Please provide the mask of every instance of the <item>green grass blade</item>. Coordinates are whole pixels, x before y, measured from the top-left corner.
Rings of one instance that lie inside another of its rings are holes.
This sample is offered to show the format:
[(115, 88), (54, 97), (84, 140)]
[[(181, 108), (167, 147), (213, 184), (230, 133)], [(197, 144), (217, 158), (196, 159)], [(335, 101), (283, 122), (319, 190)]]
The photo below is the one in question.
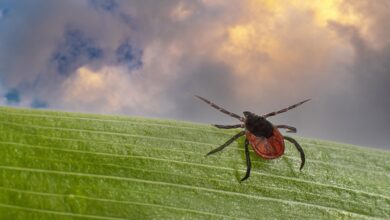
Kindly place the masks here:
[(240, 184), (239, 179), (246, 173), (243, 137), (221, 152), (208, 157), (203, 156), (210, 150), (219, 146), (237, 132), (237, 130), (220, 130), (210, 126), (174, 121), (129, 117), (71, 113), (0, 107), (0, 195), (0, 219), (213, 219), (292, 219), (386, 219), (390, 218), (390, 152), (312, 139), (296, 138), (305, 150), (307, 161), (303, 170), (299, 173), (300, 157), (294, 147), (287, 142), (286, 154), (279, 159), (268, 161), (261, 159), (251, 152), (252, 172), (251, 178)]

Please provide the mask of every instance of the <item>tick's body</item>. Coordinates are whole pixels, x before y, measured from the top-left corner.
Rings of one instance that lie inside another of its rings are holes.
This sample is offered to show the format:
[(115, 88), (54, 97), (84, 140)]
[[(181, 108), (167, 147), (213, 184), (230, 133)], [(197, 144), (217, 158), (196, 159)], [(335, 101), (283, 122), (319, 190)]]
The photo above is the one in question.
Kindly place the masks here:
[(274, 130), (273, 128), (273, 134), (271, 137), (267, 138), (260, 137), (260, 138), (256, 136), (250, 132), (246, 131), (246, 137), (256, 154), (261, 157), (265, 159), (274, 159), (279, 157), (283, 155), (284, 153), (284, 149), (285, 149), (283, 137), (279, 131), (275, 128)]
[(244, 112), (244, 118), (230, 112), (199, 96), (197, 96), (198, 98), (224, 113), (240, 120), (244, 124), (230, 125), (214, 125), (215, 127), (224, 129), (237, 128), (246, 128), (244, 130), (234, 136), (221, 146), (209, 152), (207, 155), (209, 155), (220, 151), (242, 135), (246, 135), (245, 146), (245, 152), (247, 163), (247, 171), (245, 176), (240, 180), (242, 181), (246, 179), (250, 176), (251, 165), (248, 146), (250, 144), (257, 155), (265, 159), (274, 159), (283, 155), (285, 148), (284, 140), (287, 140), (294, 144), (301, 156), (301, 164), (300, 169), (304, 168), (305, 158), (304, 152), (300, 145), (293, 138), (282, 135), (278, 129), (279, 128), (288, 129), (288, 132), (296, 132), (296, 128), (285, 125), (279, 125), (275, 126), (266, 119), (268, 117), (285, 112), (300, 105), (310, 100), (303, 101), (284, 109), (261, 116), (255, 114), (247, 111)]
[(283, 137), (277, 128), (276, 128), (268, 121), (264, 118), (253, 114), (254, 113), (246, 112), (244, 114), (246, 117), (245, 126), (246, 130), (245, 133), (246, 137), (256, 154), (261, 157), (265, 159), (274, 159), (280, 157), (284, 152), (284, 144)]

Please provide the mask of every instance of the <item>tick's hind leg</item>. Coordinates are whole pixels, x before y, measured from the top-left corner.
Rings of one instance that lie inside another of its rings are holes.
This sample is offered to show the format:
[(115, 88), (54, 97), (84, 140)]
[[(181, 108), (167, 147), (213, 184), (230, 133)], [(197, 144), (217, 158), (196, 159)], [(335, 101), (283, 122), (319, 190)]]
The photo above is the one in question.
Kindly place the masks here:
[(298, 130), (294, 127), (286, 125), (277, 125), (274, 127), (279, 128), (287, 129), (287, 132), (292, 133), (296, 133), (297, 131)]
[(245, 131), (243, 131), (239, 132), (239, 133), (235, 135), (222, 145), (219, 147), (215, 149), (214, 149), (207, 154), (206, 156), (213, 154), (222, 150), (229, 145), (234, 141), (240, 137), (245, 134)]
[(219, 125), (213, 124), (213, 126), (214, 126), (221, 129), (225, 129), (240, 128), (244, 128), (244, 124), (230, 125)]
[(284, 136), (284, 140), (285, 139), (290, 142), (294, 144), (294, 145), (300, 153), (301, 159), (301, 164), (300, 169), (301, 171), (305, 163), (305, 156), (304, 152), (302, 148), (296, 140), (290, 137), (286, 136)]
[(250, 158), (249, 149), (248, 147), (249, 143), (247, 139), (245, 139), (245, 154), (247, 166), (247, 170), (245, 176), (239, 181), (241, 182), (245, 180), (250, 177), (251, 166), (251, 162)]

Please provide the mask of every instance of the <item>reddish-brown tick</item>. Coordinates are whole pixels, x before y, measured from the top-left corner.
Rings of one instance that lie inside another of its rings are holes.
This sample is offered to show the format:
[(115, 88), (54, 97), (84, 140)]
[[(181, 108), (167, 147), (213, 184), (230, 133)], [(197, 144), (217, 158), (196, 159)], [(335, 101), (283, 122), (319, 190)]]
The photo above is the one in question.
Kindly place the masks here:
[(284, 143), (284, 139), (294, 144), (294, 145), (300, 153), (301, 161), (300, 170), (302, 169), (305, 163), (305, 155), (303, 150), (297, 141), (290, 137), (282, 135), (278, 129), (280, 128), (287, 129), (287, 132), (292, 132), (294, 133), (298, 130), (294, 127), (286, 125), (274, 125), (265, 118), (283, 113), (300, 105), (310, 100), (310, 99), (305, 100), (278, 111), (273, 112), (260, 116), (248, 111), (243, 112), (244, 118), (238, 115), (230, 112), (222, 108), (202, 97), (196, 96), (198, 98), (222, 112), (241, 121), (243, 124), (229, 125), (214, 125), (215, 127), (223, 129), (244, 128), (244, 130), (235, 135), (225, 143), (219, 147), (209, 152), (206, 156), (213, 154), (222, 150), (229, 145), (235, 140), (244, 135), (246, 136), (245, 143), (245, 152), (247, 167), (246, 175), (240, 180), (243, 181), (250, 177), (251, 164), (248, 145), (250, 144), (257, 155), (265, 159), (274, 159), (283, 155), (285, 147)]

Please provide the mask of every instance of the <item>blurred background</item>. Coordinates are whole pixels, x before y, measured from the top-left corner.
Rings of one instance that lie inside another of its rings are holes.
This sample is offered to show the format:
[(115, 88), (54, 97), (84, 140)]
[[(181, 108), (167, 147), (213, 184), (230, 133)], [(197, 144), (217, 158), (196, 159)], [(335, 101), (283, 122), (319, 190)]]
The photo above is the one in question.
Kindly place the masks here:
[(280, 109), (308, 98), (313, 99), (296, 109), (270, 119), (273, 123), (297, 126), (299, 136), (325, 139), (372, 147), (390, 149), (389, 139), (390, 131), (390, 22), (390, 2), (386, 0), (371, 1), (367, 0), (288, 1), (256, 0), (132, 0), (127, 1), (105, 0), (39, 0), (33, 1), (11, 0), (0, 0), (0, 105), (63, 110), (69, 111), (132, 115), (207, 123), (236, 123), (234, 119), (220, 113), (194, 98), (195, 94), (205, 97), (233, 112), (241, 114), (245, 109), (260, 114)]

